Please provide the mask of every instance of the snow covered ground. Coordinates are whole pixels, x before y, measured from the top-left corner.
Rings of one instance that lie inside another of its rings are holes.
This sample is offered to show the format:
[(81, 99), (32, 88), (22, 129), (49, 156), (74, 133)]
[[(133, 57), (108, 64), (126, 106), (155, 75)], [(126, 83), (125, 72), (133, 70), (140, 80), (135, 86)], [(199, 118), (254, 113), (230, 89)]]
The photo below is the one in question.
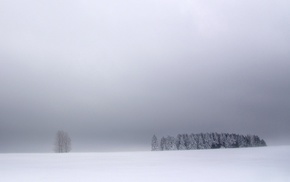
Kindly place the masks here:
[(80, 153), (58, 154), (51, 153), (47, 154), (0, 154), (0, 181), (7, 182), (21, 181), (26, 182), (40, 182), (44, 181), (55, 182), (71, 182), (80, 181), (85, 182), (89, 181), (100, 182), (118, 182), (116, 181), (133, 182), (168, 182), (172, 181), (193, 182), (197, 181), (202, 182), (271, 182), (290, 182), (290, 146), (280, 146), (278, 147), (244, 148), (236, 149), (197, 150), (185, 151), (144, 152), (100, 153)]

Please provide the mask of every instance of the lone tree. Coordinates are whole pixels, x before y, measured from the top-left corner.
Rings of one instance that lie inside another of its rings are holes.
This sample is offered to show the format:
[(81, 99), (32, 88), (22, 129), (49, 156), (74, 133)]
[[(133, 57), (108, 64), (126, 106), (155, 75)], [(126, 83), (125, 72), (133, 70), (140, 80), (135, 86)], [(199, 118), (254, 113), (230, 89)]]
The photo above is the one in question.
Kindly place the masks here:
[(71, 140), (68, 134), (68, 133), (65, 132), (61, 130), (59, 130), (56, 135), (55, 142), (55, 147), (54, 151), (57, 153), (67, 153), (71, 151)]

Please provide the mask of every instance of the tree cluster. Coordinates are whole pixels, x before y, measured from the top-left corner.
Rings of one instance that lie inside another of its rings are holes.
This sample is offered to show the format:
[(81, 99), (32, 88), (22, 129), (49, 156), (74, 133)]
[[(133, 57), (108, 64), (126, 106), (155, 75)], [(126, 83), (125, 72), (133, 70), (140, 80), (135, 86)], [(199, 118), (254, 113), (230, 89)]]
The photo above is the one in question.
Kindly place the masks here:
[(245, 135), (247, 136), (235, 134), (221, 133), (201, 133), (197, 134), (178, 134), (177, 137), (168, 136), (166, 137), (162, 137), (159, 142), (155, 134), (152, 139), (151, 146), (152, 151), (156, 151), (161, 150), (161, 151), (168, 150), (187, 150), (206, 149), (229, 148), (252, 147), (266, 146), (266, 142), (262, 139), (255, 135)]

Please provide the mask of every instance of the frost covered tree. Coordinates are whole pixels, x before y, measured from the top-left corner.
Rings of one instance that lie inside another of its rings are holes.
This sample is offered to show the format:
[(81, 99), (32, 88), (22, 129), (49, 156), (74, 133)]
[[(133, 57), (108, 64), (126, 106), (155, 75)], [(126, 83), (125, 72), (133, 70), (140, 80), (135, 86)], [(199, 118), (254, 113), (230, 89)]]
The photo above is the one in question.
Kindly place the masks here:
[(168, 150), (177, 150), (175, 138), (171, 136), (168, 136), (166, 139), (165, 149)]
[(262, 139), (260, 143), (260, 146), (266, 146), (267, 145), (265, 141)]
[(183, 134), (183, 138), (186, 151), (187, 150), (189, 150), (190, 146), (190, 138), (188, 134)]
[(55, 146), (54, 151), (57, 153), (67, 153), (71, 151), (71, 140), (68, 134), (68, 133), (65, 132), (61, 130), (59, 130), (56, 135), (55, 140)]
[(221, 146), (220, 142), (219, 141), (219, 134), (215, 133), (210, 134), (212, 135), (212, 144), (211, 148), (220, 148)]
[(151, 150), (154, 151), (158, 151), (159, 150), (159, 146), (157, 137), (154, 135), (152, 138), (151, 146)]
[(184, 135), (179, 134), (177, 137), (176, 142), (176, 146), (178, 150), (186, 150), (185, 142), (183, 136)]
[(190, 150), (197, 149), (197, 138), (195, 134), (190, 134), (189, 137), (189, 142), (188, 149)]
[(203, 138), (203, 134), (201, 133), (199, 134), (198, 135), (198, 149), (205, 149), (205, 144)]
[(210, 149), (212, 146), (212, 142), (213, 144), (212, 138), (209, 133), (207, 133), (203, 135), (204, 137), (203, 136), (204, 140), (204, 149)]
[(226, 138), (225, 145), (226, 148), (235, 148), (238, 146), (236, 144), (236, 140), (233, 134), (228, 134)]
[(162, 136), (160, 143), (160, 150), (163, 150), (161, 151), (166, 150), (166, 146), (165, 148), (166, 144), (166, 139), (163, 137)]

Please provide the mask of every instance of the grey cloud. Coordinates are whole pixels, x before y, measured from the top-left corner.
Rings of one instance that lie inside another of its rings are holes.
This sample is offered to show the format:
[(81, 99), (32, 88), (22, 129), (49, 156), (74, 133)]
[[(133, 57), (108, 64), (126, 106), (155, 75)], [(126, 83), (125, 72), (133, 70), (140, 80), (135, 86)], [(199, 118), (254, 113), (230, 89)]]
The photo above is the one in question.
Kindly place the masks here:
[(3, 1), (0, 7), (0, 115), (0, 151), (51, 151), (54, 134), (59, 129), (67, 130), (72, 136), (75, 151), (133, 150), (148, 149), (151, 136), (155, 133), (159, 136), (171, 134), (195, 132), (234, 132), (243, 134), (252, 133), (257, 134), (274, 144), (289, 144), (289, 141), (282, 141), (281, 138), (289, 137), (289, 91), (290, 49), (289, 2), (281, 0), (277, 1), (195, 1), (166, 1), (160, 0), (119, 2), (114, 0), (108, 1)]

